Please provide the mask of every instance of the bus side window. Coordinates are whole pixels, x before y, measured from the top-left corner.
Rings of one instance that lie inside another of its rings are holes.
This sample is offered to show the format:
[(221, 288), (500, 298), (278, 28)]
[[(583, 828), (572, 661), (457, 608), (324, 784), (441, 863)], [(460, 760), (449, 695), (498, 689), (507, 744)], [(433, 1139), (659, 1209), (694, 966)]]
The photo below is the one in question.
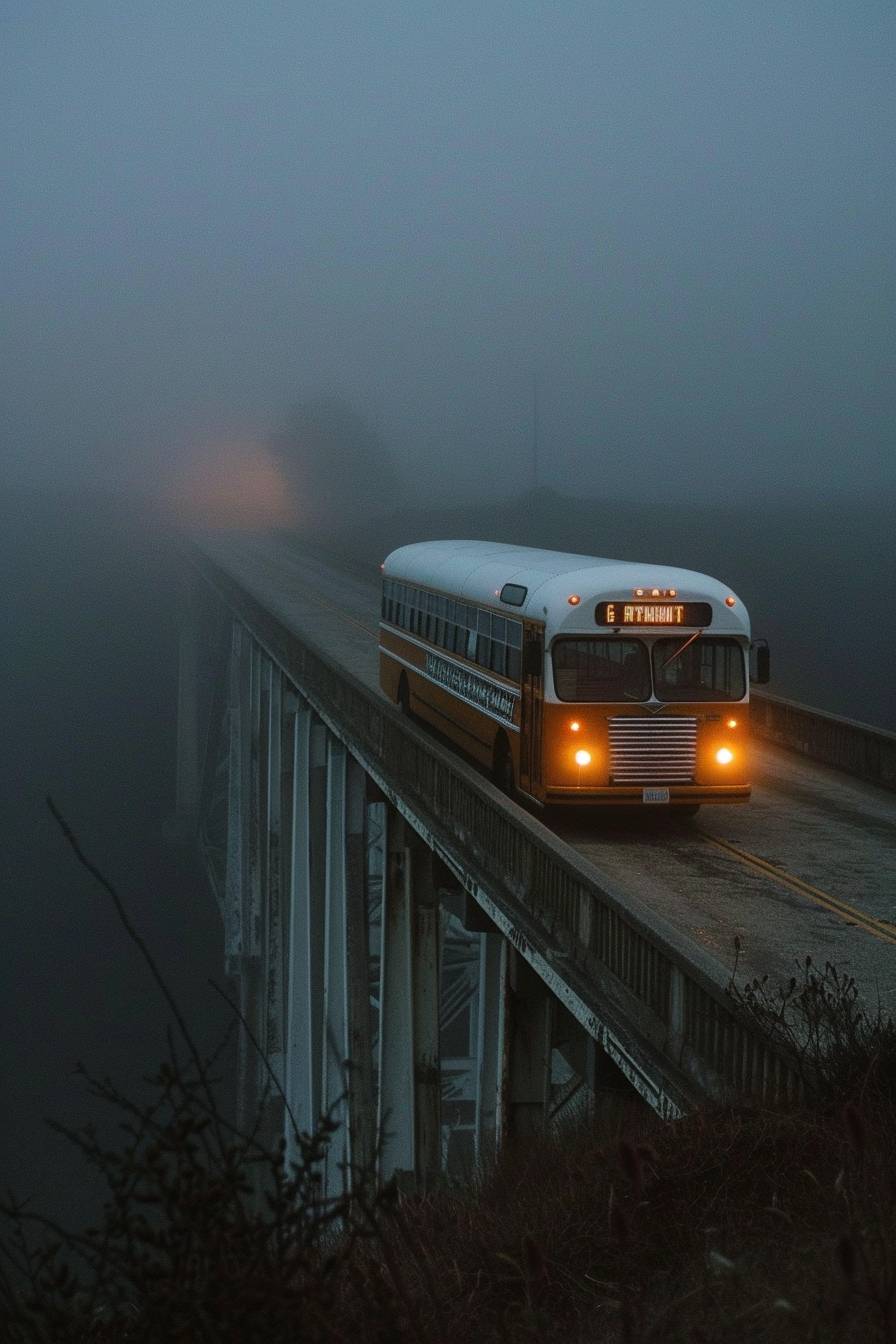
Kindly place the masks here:
[(522, 627), (518, 621), (508, 620), (506, 624), (508, 645), (507, 652), (507, 675), (516, 681), (520, 682), (522, 658), (521, 654), (522, 646)]
[(491, 630), (492, 642), (490, 656), (490, 666), (491, 670), (503, 675), (505, 671), (506, 659), (506, 622), (503, 617), (492, 615)]
[(477, 652), (477, 640), (478, 638), (476, 630), (467, 630), (466, 658), (475, 661)]
[(489, 612), (479, 610), (477, 616), (478, 632), (479, 636), (477, 644), (476, 660), (479, 665), (486, 668), (490, 666), (490, 656), (491, 616)]

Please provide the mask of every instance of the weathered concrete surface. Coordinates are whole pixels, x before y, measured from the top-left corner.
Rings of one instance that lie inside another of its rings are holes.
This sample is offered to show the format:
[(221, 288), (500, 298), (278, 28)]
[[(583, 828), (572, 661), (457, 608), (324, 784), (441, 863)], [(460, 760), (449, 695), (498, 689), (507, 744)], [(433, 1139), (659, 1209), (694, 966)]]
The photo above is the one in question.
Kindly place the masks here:
[(828, 765), (884, 787), (896, 789), (896, 733), (814, 709), (781, 697), (759, 692), (754, 695), (754, 709), (751, 718), (753, 732), (763, 739), (804, 755), (817, 762)]

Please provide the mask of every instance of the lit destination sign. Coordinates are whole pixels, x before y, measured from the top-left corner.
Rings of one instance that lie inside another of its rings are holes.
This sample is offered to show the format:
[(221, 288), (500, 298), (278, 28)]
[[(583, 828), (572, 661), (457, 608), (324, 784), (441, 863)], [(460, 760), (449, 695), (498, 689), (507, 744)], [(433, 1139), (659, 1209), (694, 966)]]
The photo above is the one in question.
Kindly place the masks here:
[(686, 602), (639, 600), (621, 600), (598, 603), (596, 609), (596, 624), (616, 627), (641, 627), (664, 626), (706, 627), (711, 624), (712, 614), (710, 603), (701, 602)]

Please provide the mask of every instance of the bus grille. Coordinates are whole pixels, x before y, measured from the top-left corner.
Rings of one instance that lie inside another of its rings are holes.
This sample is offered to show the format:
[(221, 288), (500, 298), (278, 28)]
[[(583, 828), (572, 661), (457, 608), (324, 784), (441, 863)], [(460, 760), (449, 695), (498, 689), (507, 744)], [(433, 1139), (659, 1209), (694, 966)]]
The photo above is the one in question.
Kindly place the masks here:
[(623, 716), (609, 719), (609, 737), (611, 752), (611, 782), (621, 784), (664, 784), (693, 782), (696, 759), (697, 720), (693, 717), (673, 716), (667, 718)]

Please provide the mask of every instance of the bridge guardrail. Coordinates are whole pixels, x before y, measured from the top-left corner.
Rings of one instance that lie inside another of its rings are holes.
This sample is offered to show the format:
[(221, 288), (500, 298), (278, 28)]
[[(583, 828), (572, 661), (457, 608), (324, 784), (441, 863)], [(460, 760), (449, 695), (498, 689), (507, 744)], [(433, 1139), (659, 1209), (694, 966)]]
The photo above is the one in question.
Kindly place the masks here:
[(748, 1093), (764, 1100), (796, 1096), (801, 1084), (793, 1061), (731, 1002), (716, 963), (658, 916), (602, 887), (593, 868), (502, 795), (474, 769), (401, 716), (395, 708), (292, 631), (208, 557), (198, 551), (193, 557), (198, 569), (332, 727), (393, 794), (407, 799), (456, 871), (465, 867), (483, 875), (482, 886), (510, 909), (519, 909), (551, 956), (560, 956), (578, 985), (590, 990), (596, 1018), (626, 1036), (625, 1021), (637, 1020), (638, 1032), (631, 1044), (667, 1070), (668, 1114), (684, 1110), (697, 1097)]
[(823, 763), (883, 787), (896, 789), (896, 733), (813, 708), (766, 692), (753, 692), (751, 696), (751, 731), (758, 736)]

